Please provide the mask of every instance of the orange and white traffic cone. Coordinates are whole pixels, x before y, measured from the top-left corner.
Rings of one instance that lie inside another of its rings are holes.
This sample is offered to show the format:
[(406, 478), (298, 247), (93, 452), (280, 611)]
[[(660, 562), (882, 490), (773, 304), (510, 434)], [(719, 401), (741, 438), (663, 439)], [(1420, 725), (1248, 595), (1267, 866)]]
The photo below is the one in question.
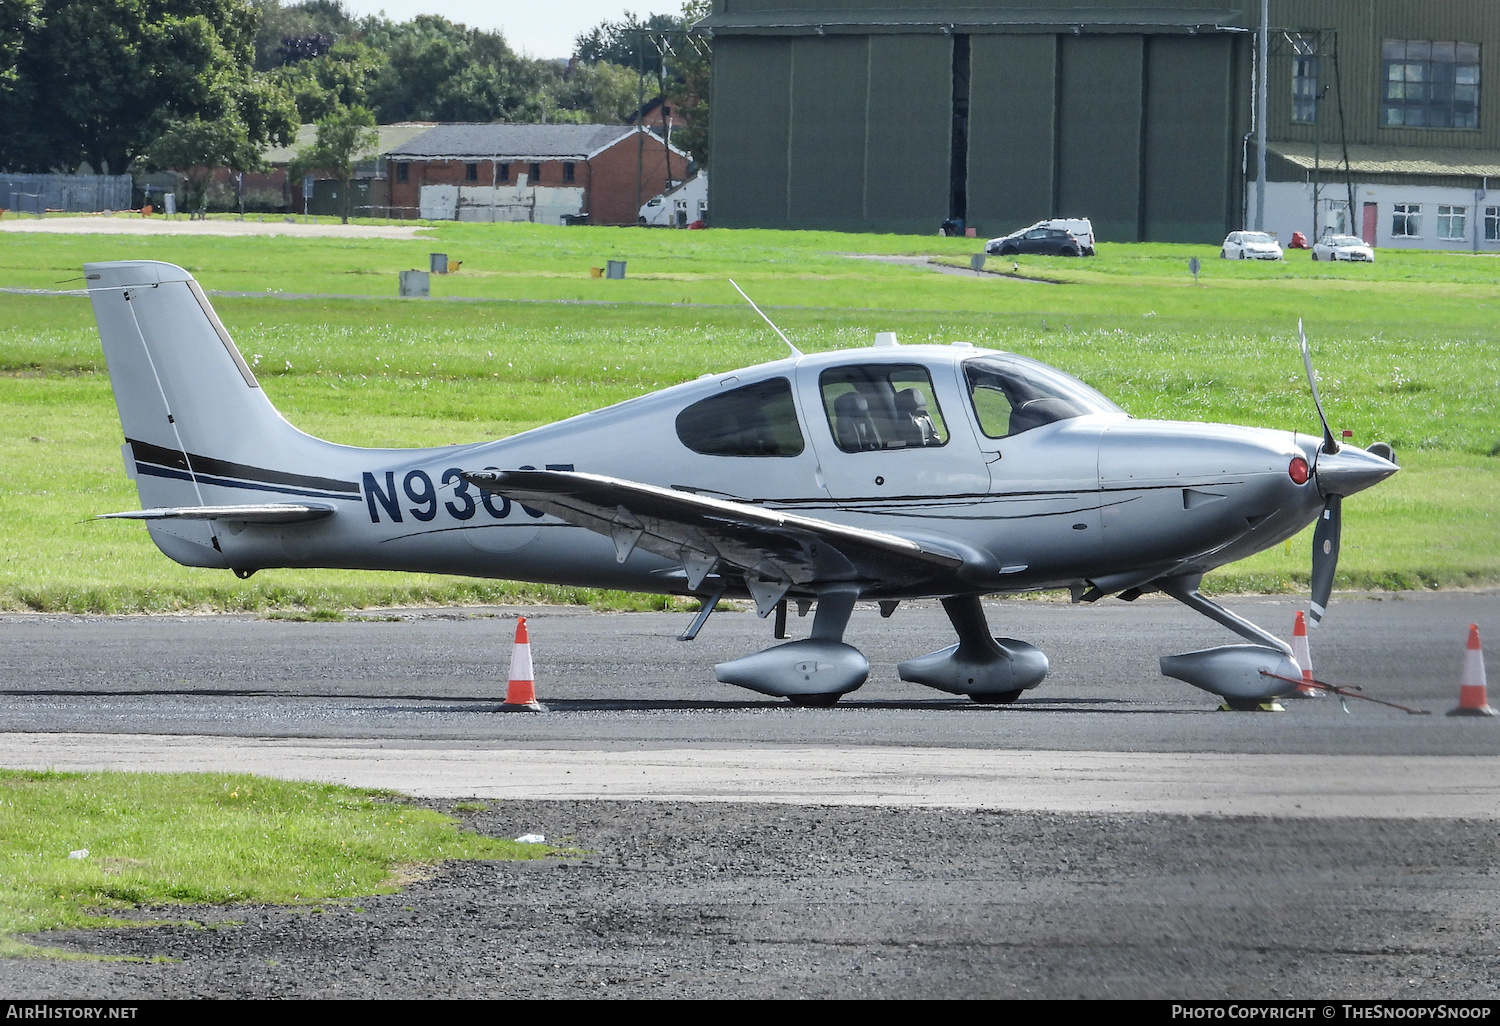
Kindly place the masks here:
[(1496, 716), (1497, 712), (1487, 704), (1487, 685), (1481, 644), (1477, 625), (1470, 624), (1466, 653), (1460, 680), (1460, 701), (1457, 707), (1449, 711), (1448, 716)]
[(519, 617), (511, 660), (506, 702), (500, 707), (500, 711), (546, 711), (536, 698), (533, 677), (533, 668), (525, 617)]
[(1301, 670), (1302, 681), (1295, 689), (1282, 697), (1293, 698), (1321, 698), (1326, 694), (1325, 690), (1313, 684), (1313, 674), (1306, 621), (1303, 611), (1298, 610), (1295, 615), (1294, 628), (1292, 642), (1293, 658)]

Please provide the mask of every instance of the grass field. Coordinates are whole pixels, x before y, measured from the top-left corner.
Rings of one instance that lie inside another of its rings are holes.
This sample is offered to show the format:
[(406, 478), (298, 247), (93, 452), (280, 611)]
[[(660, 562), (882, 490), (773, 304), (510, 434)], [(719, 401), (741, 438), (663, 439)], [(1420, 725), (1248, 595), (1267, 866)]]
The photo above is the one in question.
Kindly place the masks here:
[[(1313, 264), (1301, 253), (1282, 264), (1219, 261), (1214, 247), (1102, 244), (1093, 260), (1022, 257), (1018, 273), (1059, 282), (952, 275), (847, 255), (927, 255), (965, 265), (975, 240), (798, 232), (686, 232), (514, 225), (449, 225), (418, 241), (24, 235), (0, 232), (0, 286), (77, 289), (85, 260), (161, 258), (190, 268), (207, 289), (245, 294), (215, 298), (215, 306), (278, 408), (305, 431), (355, 445), (424, 445), (494, 438), (696, 376), (778, 357), (785, 350), (726, 282), (736, 279), (806, 352), (867, 343), (876, 330), (894, 330), (904, 342), (966, 340), (1030, 354), (1079, 375), (1136, 415), (1316, 430), (1316, 421), (1295, 343), (1296, 319), (1307, 321), (1329, 418), (1362, 444), (1387, 439), (1398, 448), (1404, 472), (1348, 502), (1340, 587), (1429, 587), (1500, 581), (1500, 412), (1493, 397), (1500, 382), (1500, 259), (1487, 255), (1381, 251), (1374, 266)], [(75, 610), (334, 608), (400, 603), (549, 600), (660, 607), (661, 601), (484, 581), (358, 572), (266, 571), (243, 583), (226, 573), (179, 568), (157, 553), (139, 525), (87, 522), (88, 515), (138, 504), (119, 463), (120, 431), (86, 299), (0, 294), (1, 516), (7, 525), (0, 607)], [(1306, 587), (1310, 547), (1304, 538), (1215, 573), (1209, 584), (1220, 590), (1288, 590)], [(464, 262), (459, 274), (433, 278), (433, 295), (473, 302), (395, 300), (397, 271), (426, 265), (433, 250)], [(599, 280), (588, 273), (611, 258), (628, 261), (626, 280)], [(1185, 266), (1194, 254), (1205, 264), (1196, 285)]]
[(447, 859), (527, 859), (556, 854), (550, 846), (492, 839), (460, 831), (451, 818), (407, 804), (387, 793), (330, 785), (221, 774), (59, 773), (0, 770), (0, 957), (63, 953), (18, 941), (13, 934), (92, 926), (140, 926), (142, 921), (113, 918), (110, 914), (139, 907), (240, 903), (310, 904), (392, 891)]

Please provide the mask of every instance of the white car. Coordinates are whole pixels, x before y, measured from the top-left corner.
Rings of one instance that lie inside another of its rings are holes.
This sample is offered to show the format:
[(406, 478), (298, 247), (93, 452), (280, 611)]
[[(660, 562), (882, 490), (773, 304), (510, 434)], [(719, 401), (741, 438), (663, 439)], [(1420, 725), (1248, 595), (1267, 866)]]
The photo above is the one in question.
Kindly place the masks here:
[(1231, 259), (1283, 260), (1283, 252), (1276, 238), (1268, 233), (1253, 231), (1236, 231), (1229, 234), (1226, 238), (1221, 249), (1221, 259)]
[(1365, 262), (1373, 262), (1375, 258), (1372, 248), (1359, 238), (1346, 235), (1326, 235), (1313, 245), (1311, 252), (1312, 260), (1339, 260)]

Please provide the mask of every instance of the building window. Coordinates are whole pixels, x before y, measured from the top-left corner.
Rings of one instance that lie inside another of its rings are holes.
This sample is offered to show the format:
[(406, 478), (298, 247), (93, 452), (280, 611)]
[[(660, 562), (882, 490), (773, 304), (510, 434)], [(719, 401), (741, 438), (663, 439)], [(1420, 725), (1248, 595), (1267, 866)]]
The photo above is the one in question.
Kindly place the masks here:
[(529, 170), (530, 180), (534, 183), (539, 182), (541, 175), (541, 164), (533, 161), (529, 166)]
[(1500, 206), (1490, 206), (1485, 208), (1484, 219), (1484, 241), (1489, 242), (1500, 242)]
[(478, 178), (478, 163), (466, 163), (465, 168), (465, 180), (471, 182), (477, 182)]
[(396, 164), (396, 180), (400, 183), (406, 183), (409, 179), (409, 164), (404, 162)]
[(1479, 124), (1480, 50), (1479, 44), (1447, 41), (1385, 40), (1383, 44), (1383, 85), (1381, 125), (1387, 127), (1417, 127), (1477, 129)]
[(1293, 50), (1292, 65), (1293, 72), (1292, 87), (1293, 108), (1292, 121), (1296, 123), (1315, 123), (1317, 118), (1319, 62), (1315, 38), (1298, 34), (1291, 38)]
[(496, 165), (496, 181), (500, 183), (508, 183), (510, 179), (510, 162), (501, 162)]
[(572, 162), (563, 162), (563, 181), (568, 183), (575, 182), (575, 164)]
[(1420, 204), (1399, 204), (1393, 204), (1392, 236), (1399, 238), (1419, 238), (1421, 234), (1420, 215)]
[(1466, 238), (1466, 207), (1462, 206), (1439, 205), (1437, 220), (1439, 238), (1446, 240), (1462, 240)]

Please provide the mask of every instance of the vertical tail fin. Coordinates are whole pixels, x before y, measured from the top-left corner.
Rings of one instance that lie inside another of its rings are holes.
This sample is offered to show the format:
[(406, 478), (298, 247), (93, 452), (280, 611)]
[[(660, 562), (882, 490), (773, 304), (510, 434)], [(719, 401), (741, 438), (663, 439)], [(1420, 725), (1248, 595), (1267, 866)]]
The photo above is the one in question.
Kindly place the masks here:
[[(85, 264), (86, 278), (126, 442), (125, 457), (144, 507), (204, 506), (246, 501), (246, 491), (343, 490), (340, 483), (312, 476), (333, 447), (295, 429), (273, 408), (196, 281), (182, 268), (153, 260)], [(192, 565), (225, 566), (211, 522), (151, 523), (152, 538), (173, 558)]]

